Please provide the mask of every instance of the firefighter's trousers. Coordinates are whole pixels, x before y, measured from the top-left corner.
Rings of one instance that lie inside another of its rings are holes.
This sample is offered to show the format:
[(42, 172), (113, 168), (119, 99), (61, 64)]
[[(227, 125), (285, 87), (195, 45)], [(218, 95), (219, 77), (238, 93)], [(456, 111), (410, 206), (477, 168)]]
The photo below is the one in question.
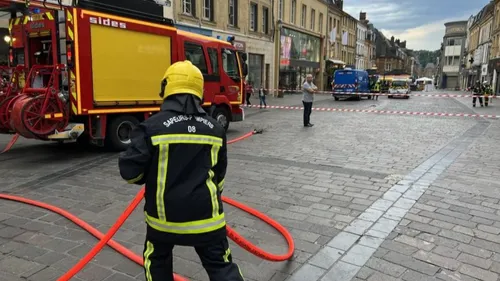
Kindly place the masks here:
[(482, 99), (481, 95), (475, 94), (475, 96), (473, 98), (473, 106), (477, 105), (476, 104), (476, 99), (478, 99), (481, 106), (483, 106), (483, 97)]
[[(205, 246), (196, 246), (194, 247), (209, 277), (209, 281), (245, 281), (238, 266), (232, 262), (232, 257), (227, 239), (227, 237), (222, 240)], [(146, 281), (173, 281), (173, 259), (172, 252), (175, 245), (155, 240), (149, 236), (146, 239), (144, 251), (144, 265)]]

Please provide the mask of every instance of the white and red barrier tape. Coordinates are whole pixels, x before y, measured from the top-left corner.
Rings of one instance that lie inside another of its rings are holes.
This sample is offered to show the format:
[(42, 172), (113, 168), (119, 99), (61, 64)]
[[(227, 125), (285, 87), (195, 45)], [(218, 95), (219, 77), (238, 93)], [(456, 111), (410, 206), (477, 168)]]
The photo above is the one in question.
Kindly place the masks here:
[[(412, 92), (409, 94), (400, 94), (378, 93), (369, 93), (347, 92), (323, 91), (318, 91), (314, 94), (333, 94), (335, 93), (341, 95), (345, 95), (345, 96), (349, 95), (370, 96), (405, 96), (410, 95), (408, 96), (425, 97), (450, 98), (465, 98), (480, 97), (487, 98), (483, 95), (463, 94), (415, 94)], [(276, 89), (263, 89), (267, 91), (278, 92), (298, 92), (302, 93), (304, 91), (300, 90)], [(489, 98), (500, 98), (500, 96), (490, 95)], [(258, 91), (258, 89), (254, 89), (254, 93)]]
[[(341, 112), (355, 112), (370, 113), (387, 114), (410, 115), (430, 116), (451, 117), (458, 117), (493, 118), (500, 118), (500, 115), (482, 114), (453, 113), (446, 113), (424, 112), (402, 111), (380, 110), (358, 109), (332, 108), (313, 107), (312, 110), (315, 111)], [(291, 106), (268, 106), (264, 108), (270, 109), (274, 109), (297, 110), (302, 110), (305, 108), (298, 106), (297, 107)], [(242, 107), (260, 108), (260, 105), (242, 105)]]

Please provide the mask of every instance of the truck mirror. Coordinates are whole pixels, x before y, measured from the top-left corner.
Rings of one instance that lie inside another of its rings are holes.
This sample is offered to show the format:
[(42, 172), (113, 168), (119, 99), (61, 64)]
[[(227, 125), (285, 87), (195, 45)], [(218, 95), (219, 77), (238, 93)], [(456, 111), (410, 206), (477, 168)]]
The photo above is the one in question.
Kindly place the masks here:
[(245, 63), (243, 64), (243, 68), (242, 73), (244, 78), (245, 77), (248, 75), (248, 67), (247, 63)]

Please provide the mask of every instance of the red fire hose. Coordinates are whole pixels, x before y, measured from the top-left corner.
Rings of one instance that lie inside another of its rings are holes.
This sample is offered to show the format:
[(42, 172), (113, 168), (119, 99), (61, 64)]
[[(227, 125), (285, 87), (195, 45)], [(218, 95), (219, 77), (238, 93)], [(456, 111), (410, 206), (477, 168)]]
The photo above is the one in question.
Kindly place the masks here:
[[(145, 188), (143, 187), (123, 213), (105, 235), (84, 221), (64, 210), (55, 206), (22, 197), (5, 194), (0, 194), (0, 199), (15, 201), (31, 205), (49, 210), (63, 216), (76, 224), (100, 240), (89, 253), (64, 275), (56, 281), (65, 281), (69, 280), (74, 276), (101, 251), (103, 247), (107, 244), (118, 252), (143, 267), (143, 258), (111, 239), (142, 200), (144, 196)], [(288, 252), (283, 255), (277, 255), (266, 252), (247, 240), (227, 225), (228, 236), (237, 244), (251, 253), (257, 256), (270, 261), (284, 261), (290, 259), (294, 251), (294, 242), (290, 233), (280, 224), (264, 214), (252, 208), (227, 197), (223, 196), (222, 200), (227, 203), (255, 216), (272, 226), (283, 235), (288, 244)], [(260, 132), (258, 131), (252, 131), (242, 136), (227, 142), (229, 144), (240, 141)], [(187, 279), (178, 275), (174, 275), (176, 281), (187, 281)]]

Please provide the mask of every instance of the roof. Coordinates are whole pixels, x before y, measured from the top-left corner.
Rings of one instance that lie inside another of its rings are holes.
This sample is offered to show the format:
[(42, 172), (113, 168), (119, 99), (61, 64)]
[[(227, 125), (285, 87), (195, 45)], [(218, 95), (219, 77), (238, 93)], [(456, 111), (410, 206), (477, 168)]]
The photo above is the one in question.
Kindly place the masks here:
[(494, 2), (489, 2), (489, 3), (485, 5), (477, 15), (475, 15), (471, 25), (472, 26), (477, 24), (489, 16), (493, 16), (494, 6)]

